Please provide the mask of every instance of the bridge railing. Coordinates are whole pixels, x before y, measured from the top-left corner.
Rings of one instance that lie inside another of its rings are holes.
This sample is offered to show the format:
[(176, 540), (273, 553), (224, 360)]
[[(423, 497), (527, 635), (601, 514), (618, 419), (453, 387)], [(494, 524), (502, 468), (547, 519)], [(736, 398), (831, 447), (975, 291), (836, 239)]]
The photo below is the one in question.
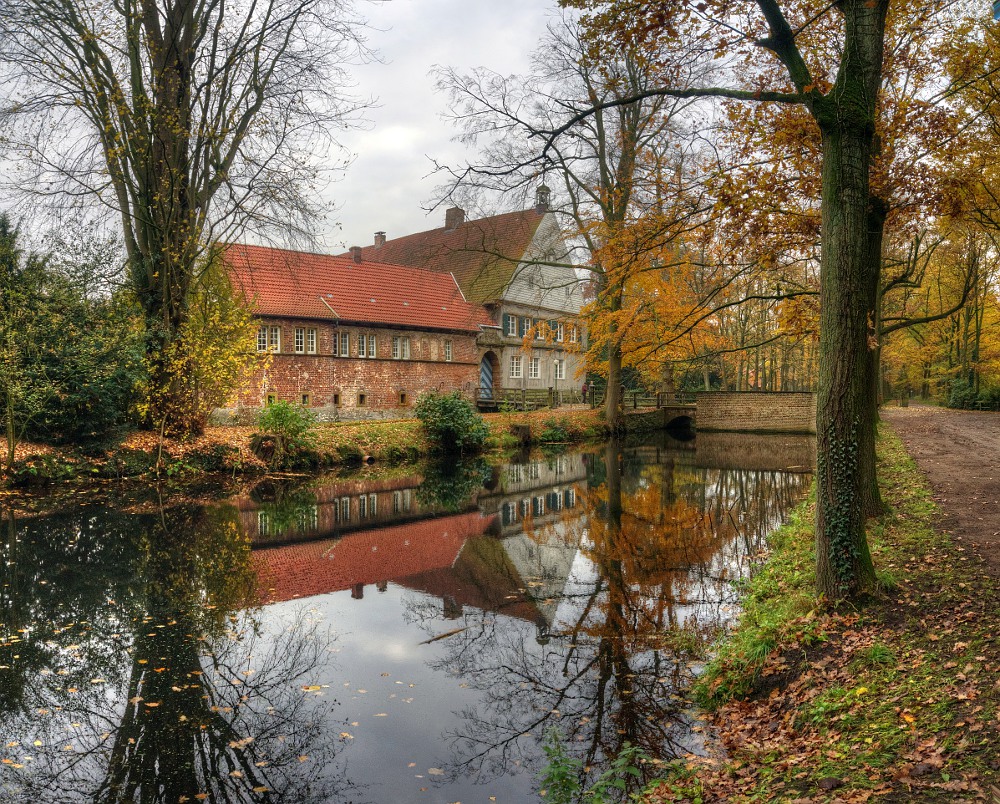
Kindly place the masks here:
[(540, 389), (494, 389), (490, 391), (476, 389), (473, 401), (482, 409), (530, 411), (543, 408), (556, 408), (564, 405), (579, 404), (584, 401), (580, 390), (550, 388)]
[[(622, 393), (622, 407), (634, 409), (645, 408), (653, 408), (657, 409), (679, 405), (694, 404), (696, 400), (694, 394), (685, 394), (661, 392), (650, 392), (643, 390), (631, 390), (625, 389)], [(597, 407), (603, 405), (606, 397), (605, 389), (601, 389), (593, 394), (587, 401), (591, 403), (592, 407)]]

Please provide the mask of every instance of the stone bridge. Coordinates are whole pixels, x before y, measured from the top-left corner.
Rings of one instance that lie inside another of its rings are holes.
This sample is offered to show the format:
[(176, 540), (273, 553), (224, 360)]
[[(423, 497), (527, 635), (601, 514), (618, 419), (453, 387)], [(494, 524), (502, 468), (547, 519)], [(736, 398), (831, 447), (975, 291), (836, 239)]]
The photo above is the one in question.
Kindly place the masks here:
[(700, 392), (695, 395), (696, 403), (665, 402), (657, 397), (655, 406), (625, 408), (629, 429), (667, 429), (677, 427), (685, 427), (703, 432), (718, 431), (758, 433), (792, 433), (815, 434), (816, 394), (811, 392)]

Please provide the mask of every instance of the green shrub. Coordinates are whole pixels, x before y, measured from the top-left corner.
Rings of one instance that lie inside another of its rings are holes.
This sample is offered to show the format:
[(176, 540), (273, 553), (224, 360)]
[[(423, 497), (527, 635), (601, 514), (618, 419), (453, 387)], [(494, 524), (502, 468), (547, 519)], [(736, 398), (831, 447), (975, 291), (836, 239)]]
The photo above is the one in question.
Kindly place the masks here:
[(279, 401), (264, 408), (258, 416), (257, 424), (259, 431), (252, 437), (251, 447), (255, 453), (274, 468), (290, 468), (304, 463), (309, 464), (316, 463), (315, 448), (316, 440), (315, 427), (315, 416), (306, 408), (283, 401)]
[(991, 387), (993, 388), (982, 389), (976, 401), (978, 406), (990, 410), (1000, 410), (1000, 387)]
[(75, 466), (58, 455), (47, 454), (45, 455), (31, 455), (19, 461), (14, 462), (10, 469), (10, 485), (21, 488), (35, 486), (41, 486), (74, 478), (77, 472)]
[(417, 491), (417, 498), (422, 507), (435, 507), (450, 512), (466, 510), (476, 494), (480, 492), (491, 477), (492, 471), (489, 465), (479, 458), (432, 463), (425, 465), (423, 473), (423, 481)]
[(564, 443), (570, 441), (570, 434), (564, 422), (562, 422), (550, 417), (545, 420), (543, 428), (539, 434), (538, 438), (541, 443)]
[[(102, 475), (114, 478), (140, 476), (154, 471), (157, 457), (156, 452), (150, 453), (140, 449), (121, 447), (111, 454), (103, 468)], [(169, 454), (164, 451), (164, 456), (169, 459)]]
[(419, 396), (415, 408), (416, 416), (421, 422), (432, 451), (447, 453), (475, 453), (482, 450), (489, 434), (488, 426), (478, 414), (470, 402), (457, 391), (445, 394), (433, 392)]
[(610, 804), (618, 801), (633, 800), (630, 794), (642, 785), (642, 772), (640, 768), (650, 757), (640, 748), (625, 741), (620, 753), (608, 762), (608, 767), (598, 774), (591, 785), (585, 788), (585, 777), (589, 770), (583, 761), (570, 755), (566, 749), (564, 736), (553, 726), (547, 732), (543, 747), (547, 761), (539, 776), (544, 800), (553, 804), (574, 804), (583, 800), (595, 804)]
[(974, 406), (976, 399), (976, 394), (974, 389), (965, 379), (954, 379), (951, 384), (949, 397), (947, 405), (952, 408), (968, 409)]

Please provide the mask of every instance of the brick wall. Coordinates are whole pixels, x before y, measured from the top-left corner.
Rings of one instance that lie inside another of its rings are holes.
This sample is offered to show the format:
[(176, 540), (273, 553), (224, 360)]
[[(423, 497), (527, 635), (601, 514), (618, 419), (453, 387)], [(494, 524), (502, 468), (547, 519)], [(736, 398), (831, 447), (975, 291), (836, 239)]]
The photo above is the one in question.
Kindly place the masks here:
[(699, 392), (696, 396), (697, 407), (696, 426), (699, 431), (736, 431), (757, 432), (816, 433), (816, 396), (812, 392)]
[[(357, 418), (388, 418), (412, 415), (412, 406), (420, 394), (432, 390), (461, 390), (471, 397), (479, 380), (479, 356), (474, 334), (433, 332), (372, 327), (335, 327), (328, 323), (287, 319), (269, 319), (263, 324), (281, 327), (281, 351), (272, 354), (268, 365), (248, 378), (231, 409), (262, 407), (270, 398), (308, 405), (322, 419)], [(295, 328), (316, 329), (317, 345), (315, 354), (295, 353)], [(410, 359), (392, 359), (392, 337), (409, 337)], [(358, 357), (359, 334), (375, 335), (376, 357)], [(335, 337), (343, 333), (349, 335), (350, 357), (335, 356)], [(451, 343), (451, 361), (445, 361), (445, 340)]]

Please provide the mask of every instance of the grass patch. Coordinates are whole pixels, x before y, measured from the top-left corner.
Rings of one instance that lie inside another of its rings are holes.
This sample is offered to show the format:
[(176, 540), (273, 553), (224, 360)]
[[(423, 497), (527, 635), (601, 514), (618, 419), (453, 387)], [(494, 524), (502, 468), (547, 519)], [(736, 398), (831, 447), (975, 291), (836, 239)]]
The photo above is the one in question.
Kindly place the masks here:
[(650, 802), (711, 801), (751, 802), (812, 801), (898, 801), (945, 802), (987, 800), (996, 793), (1000, 651), (995, 640), (1000, 616), (1000, 583), (972, 556), (935, 527), (936, 509), (925, 481), (895, 435), (883, 431), (879, 439), (879, 479), (889, 513), (869, 526), (869, 539), (883, 591), (855, 607), (826, 612), (815, 607), (812, 501), (805, 502), (771, 539), (771, 555), (762, 570), (745, 585), (745, 610), (736, 629), (716, 646), (715, 656), (694, 691), (699, 702), (713, 710), (708, 715), (726, 759), (681, 761), (646, 800)]

